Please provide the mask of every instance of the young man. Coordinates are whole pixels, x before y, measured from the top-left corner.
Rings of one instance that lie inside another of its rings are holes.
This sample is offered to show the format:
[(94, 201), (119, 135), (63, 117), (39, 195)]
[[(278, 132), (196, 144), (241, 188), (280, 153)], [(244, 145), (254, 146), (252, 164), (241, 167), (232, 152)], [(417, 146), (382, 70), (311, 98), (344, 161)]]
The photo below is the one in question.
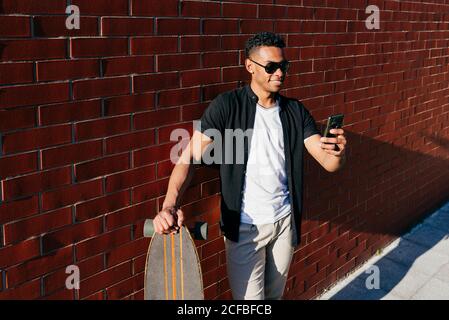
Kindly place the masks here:
[[(178, 205), (180, 198), (190, 182), (193, 172), (192, 159), (198, 161), (203, 157), (208, 146), (216, 139), (211, 133), (213, 129), (221, 134), (222, 148), (215, 148), (215, 152), (221, 152), (220, 174), (221, 186), (221, 229), (224, 234), (229, 282), (234, 299), (281, 299), (285, 286), (288, 272), (295, 246), (299, 245), (302, 204), (303, 147), (329, 172), (336, 171), (343, 165), (346, 141), (343, 129), (335, 129), (330, 132), (336, 134), (336, 138), (322, 138), (310, 113), (297, 99), (284, 97), (279, 92), (285, 79), (289, 64), (285, 59), (283, 49), (286, 45), (279, 35), (263, 31), (247, 40), (245, 51), (246, 55), (245, 63), (246, 69), (251, 75), (251, 85), (220, 94), (212, 101), (201, 118), (200, 126), (183, 152), (172, 173), (163, 207), (154, 220), (156, 232), (161, 233), (176, 232), (183, 222), (184, 216)], [(225, 135), (225, 129), (252, 132), (240, 147), (233, 136)], [(335, 151), (335, 144), (339, 145), (339, 150)], [(230, 149), (234, 153), (229, 157)], [(240, 155), (243, 161), (237, 161)]]

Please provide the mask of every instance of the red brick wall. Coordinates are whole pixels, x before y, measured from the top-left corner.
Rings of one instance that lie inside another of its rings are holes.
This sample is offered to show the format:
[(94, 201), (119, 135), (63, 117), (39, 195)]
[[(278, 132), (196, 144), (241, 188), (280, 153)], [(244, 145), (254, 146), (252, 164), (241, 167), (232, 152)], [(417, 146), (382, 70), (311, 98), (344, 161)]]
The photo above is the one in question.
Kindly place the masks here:
[[(145, 256), (149, 240), (142, 237), (143, 219), (153, 217), (162, 203), (172, 165), (170, 161), (170, 132), (175, 128), (191, 128), (191, 121), (199, 118), (210, 100), (220, 92), (235, 88), (249, 77), (242, 65), (244, 40), (254, 32), (268, 30), (282, 33), (287, 43), (286, 55), (293, 63), (284, 94), (301, 99), (320, 123), (330, 114), (344, 112), (349, 144), (346, 169), (333, 174), (327, 173), (307, 154), (305, 170), (305, 205), (302, 244), (295, 254), (287, 285), (285, 299), (312, 298), (383, 247), (448, 197), (449, 99), (449, 0), (410, 1), (380, 0), (301, 0), (225, 1), (71, 0), (81, 11), (81, 30), (66, 30), (65, 24), (67, 0), (2, 0), (0, 4), (0, 125), (1, 139), (0, 172), (1, 186), (0, 225), (0, 298), (142, 299)], [(217, 170), (201, 166), (183, 200), (184, 210), (195, 219), (210, 222), (210, 238), (206, 243), (198, 242), (207, 298), (230, 298), (222, 240), (219, 230), (219, 184)], [(73, 264), (79, 266), (81, 274), (80, 291), (65, 290), (65, 267)], [(380, 8), (380, 30), (367, 30), (365, 8), (372, 3)]]

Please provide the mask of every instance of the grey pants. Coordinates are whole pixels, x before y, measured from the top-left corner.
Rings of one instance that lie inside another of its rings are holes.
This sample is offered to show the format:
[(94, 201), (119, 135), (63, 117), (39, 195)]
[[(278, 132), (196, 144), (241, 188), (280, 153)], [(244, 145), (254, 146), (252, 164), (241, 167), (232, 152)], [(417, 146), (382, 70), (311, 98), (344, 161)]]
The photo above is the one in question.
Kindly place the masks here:
[(228, 276), (233, 298), (237, 300), (280, 300), (283, 294), (287, 279), (288, 272), (294, 250), (292, 243), (292, 237), (294, 237), (294, 228), (291, 222), (291, 213), (273, 224), (254, 225), (241, 223), (239, 231), (239, 241), (235, 242), (225, 238), (225, 242)]

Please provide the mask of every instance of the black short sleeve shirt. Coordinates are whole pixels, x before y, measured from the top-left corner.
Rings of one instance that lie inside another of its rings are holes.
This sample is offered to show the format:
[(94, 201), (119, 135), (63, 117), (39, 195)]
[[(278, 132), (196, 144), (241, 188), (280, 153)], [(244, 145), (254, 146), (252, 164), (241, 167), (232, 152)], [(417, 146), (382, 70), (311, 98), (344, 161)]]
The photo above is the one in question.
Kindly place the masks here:
[[(213, 147), (221, 149), (221, 157), (218, 164), (220, 168), (221, 204), (221, 211), (220, 226), (225, 236), (232, 241), (238, 241), (239, 236), (240, 212), (245, 174), (251, 135), (245, 136), (243, 145), (238, 143), (226, 133), (240, 128), (243, 132), (251, 132), (254, 127), (256, 108), (258, 98), (249, 85), (220, 94), (211, 102), (204, 112), (196, 129), (209, 136), (216, 142), (216, 136), (210, 133), (214, 131), (221, 134), (221, 143)], [(297, 234), (293, 245), (299, 245), (302, 209), (303, 169), (304, 140), (312, 135), (321, 133), (317, 128), (315, 120), (301, 102), (296, 99), (286, 97), (278, 94), (280, 109), (280, 117), (283, 131), (286, 168), (294, 225)], [(225, 157), (229, 150), (233, 151), (231, 157)], [(238, 159), (238, 152), (242, 157)]]

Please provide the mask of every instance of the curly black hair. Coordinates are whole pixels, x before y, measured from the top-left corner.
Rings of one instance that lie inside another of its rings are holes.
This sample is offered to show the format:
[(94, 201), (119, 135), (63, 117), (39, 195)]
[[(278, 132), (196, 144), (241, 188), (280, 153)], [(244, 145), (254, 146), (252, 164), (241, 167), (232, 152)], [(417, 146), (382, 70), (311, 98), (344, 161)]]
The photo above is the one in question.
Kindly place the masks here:
[(248, 58), (255, 48), (262, 46), (272, 46), (280, 48), (284, 48), (285, 47), (285, 43), (283, 39), (278, 35), (271, 32), (261, 32), (256, 34), (247, 40), (245, 44), (245, 54), (247, 58)]

